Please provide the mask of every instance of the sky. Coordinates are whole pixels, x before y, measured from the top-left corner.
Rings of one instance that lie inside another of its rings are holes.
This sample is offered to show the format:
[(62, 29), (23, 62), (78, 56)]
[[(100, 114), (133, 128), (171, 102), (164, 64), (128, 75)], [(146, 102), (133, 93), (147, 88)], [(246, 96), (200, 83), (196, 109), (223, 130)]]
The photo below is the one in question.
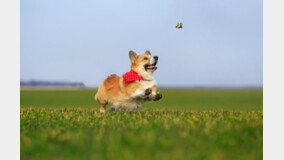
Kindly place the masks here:
[[(202, 0), (120, 0), (79, 0), (27, 0), (21, 2), (20, 28), (21, 52), (20, 76), (22, 81), (36, 80), (53, 81), (81, 82), (90, 87), (97, 87), (105, 77), (114, 73), (120, 75), (130, 70), (130, 61), (127, 53), (132, 50), (139, 54), (144, 54), (146, 50), (150, 50), (152, 55), (159, 56), (158, 70), (154, 73), (158, 86), (179, 87), (236, 87), (263, 86), (263, 53), (262, 0)], [(179, 21), (183, 23), (183, 29), (174, 28)]]

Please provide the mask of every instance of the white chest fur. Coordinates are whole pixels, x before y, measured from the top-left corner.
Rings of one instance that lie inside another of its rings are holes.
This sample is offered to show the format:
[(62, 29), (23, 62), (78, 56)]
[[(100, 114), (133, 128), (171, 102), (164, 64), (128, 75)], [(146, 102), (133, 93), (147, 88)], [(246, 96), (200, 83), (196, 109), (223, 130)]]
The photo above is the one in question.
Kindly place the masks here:
[[(140, 81), (136, 82), (140, 85), (140, 89), (139, 87), (131, 96), (132, 98), (141, 97), (139, 96), (144, 96), (145, 94), (145, 90), (149, 88), (151, 88), (156, 85), (156, 81), (154, 80), (147, 80), (149, 81), (145, 80)], [(157, 93), (152, 93), (155, 94)]]
[(141, 80), (143, 81), (138, 81), (138, 83), (139, 83), (141, 87), (139, 88), (146, 90), (146, 89), (151, 88), (156, 85), (156, 80)]

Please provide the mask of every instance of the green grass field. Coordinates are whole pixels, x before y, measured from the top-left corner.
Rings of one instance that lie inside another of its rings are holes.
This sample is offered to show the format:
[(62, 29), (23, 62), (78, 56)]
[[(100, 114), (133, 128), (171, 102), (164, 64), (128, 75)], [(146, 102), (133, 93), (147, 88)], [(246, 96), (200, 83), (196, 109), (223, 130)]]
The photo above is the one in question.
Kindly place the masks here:
[(94, 100), (94, 96), (97, 90), (88, 89), (72, 90), (33, 90), (21, 89), (21, 95), (20, 132), (21, 138), (21, 159), (93, 159), (97, 160), (102, 159), (114, 159), (118, 160), (135, 159), (167, 159), (171, 160), (182, 159), (190, 159), (197, 160), (210, 159), (219, 160), (246, 159), (250, 160), (263, 158), (263, 89), (183, 89), (177, 90), (173, 89), (165, 90), (160, 90), (163, 94), (163, 99), (158, 102), (145, 103), (141, 110), (133, 112), (117, 112), (104, 114), (100, 114), (98, 105)]

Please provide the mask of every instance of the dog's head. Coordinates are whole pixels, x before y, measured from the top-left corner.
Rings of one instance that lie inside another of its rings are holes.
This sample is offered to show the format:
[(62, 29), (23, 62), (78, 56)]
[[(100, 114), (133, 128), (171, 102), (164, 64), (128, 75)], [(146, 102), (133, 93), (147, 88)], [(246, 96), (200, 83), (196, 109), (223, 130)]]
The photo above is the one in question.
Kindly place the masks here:
[(131, 51), (129, 52), (129, 56), (131, 63), (131, 69), (139, 74), (143, 76), (146, 76), (153, 73), (157, 68), (156, 66), (158, 61), (158, 57), (156, 56), (152, 57), (151, 52), (147, 50), (144, 55), (137, 55), (135, 52)]

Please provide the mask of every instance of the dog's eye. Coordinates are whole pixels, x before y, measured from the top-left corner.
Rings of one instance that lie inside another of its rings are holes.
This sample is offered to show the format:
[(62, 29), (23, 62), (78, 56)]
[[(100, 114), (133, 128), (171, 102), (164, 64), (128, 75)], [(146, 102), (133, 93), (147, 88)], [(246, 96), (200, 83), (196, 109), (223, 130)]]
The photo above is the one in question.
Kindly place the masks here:
[(146, 58), (145, 56), (144, 60), (148, 60), (147, 56)]

